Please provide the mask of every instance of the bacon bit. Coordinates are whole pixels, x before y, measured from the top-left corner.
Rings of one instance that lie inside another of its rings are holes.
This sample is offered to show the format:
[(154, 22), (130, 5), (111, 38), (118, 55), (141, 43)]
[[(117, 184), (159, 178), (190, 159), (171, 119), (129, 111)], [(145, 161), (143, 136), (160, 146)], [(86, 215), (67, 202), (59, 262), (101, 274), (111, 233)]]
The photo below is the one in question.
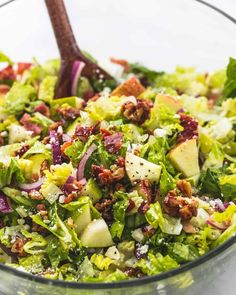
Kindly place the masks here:
[(37, 112), (41, 113), (42, 114), (47, 117), (50, 117), (50, 112), (49, 107), (44, 103), (43, 103), (39, 104), (39, 105), (35, 107), (34, 111)]
[(173, 217), (179, 217), (183, 220), (188, 220), (192, 218), (193, 216), (197, 216), (197, 209), (198, 205), (197, 201), (192, 198), (182, 197), (183, 196), (178, 196), (176, 191), (172, 189), (165, 198), (163, 202), (163, 208), (165, 212), (166, 213)]
[(17, 156), (21, 157), (23, 155), (29, 150), (30, 146), (27, 144), (23, 145), (19, 148), (19, 149), (14, 152), (14, 155)]
[(150, 226), (144, 226), (142, 229), (142, 231), (145, 237), (149, 237), (148, 238), (154, 235), (155, 233), (155, 229)]
[(122, 270), (128, 277), (135, 277), (140, 278), (145, 276), (143, 272), (142, 272), (140, 268), (137, 268), (127, 267)]
[(145, 89), (138, 79), (136, 77), (132, 77), (122, 84), (120, 85), (115, 89), (113, 91), (111, 94), (113, 96), (132, 96), (137, 97), (142, 93), (146, 90)]
[(31, 118), (29, 114), (25, 113), (21, 119), (20, 122), (25, 128), (26, 130), (31, 131), (32, 131), (34, 136), (39, 135), (42, 131), (42, 127), (36, 124), (31, 122)]
[(183, 196), (190, 197), (192, 196), (192, 190), (191, 185), (188, 181), (184, 180), (179, 180), (177, 184), (177, 186), (180, 191), (183, 195)]
[(91, 135), (96, 133), (98, 125), (99, 124), (95, 124), (95, 125), (89, 127), (77, 126), (75, 131), (75, 135), (74, 133), (73, 139), (79, 138), (82, 142), (86, 142)]
[(17, 63), (17, 75), (21, 75), (23, 74), (25, 70), (29, 69), (32, 65), (32, 63), (26, 63), (21, 62)]
[(28, 195), (29, 195), (30, 199), (35, 200), (42, 200), (45, 198), (43, 196), (39, 191), (35, 190), (31, 190)]
[(116, 160), (117, 166), (120, 167), (125, 167), (125, 158), (121, 156), (119, 156)]
[(99, 202), (95, 204), (95, 208), (102, 214), (103, 219), (107, 222), (112, 222), (113, 220), (113, 210), (112, 206), (115, 202), (115, 200), (114, 199), (110, 199), (106, 198), (108, 199), (103, 199)]
[(67, 142), (63, 143), (63, 145), (61, 147), (61, 152), (63, 157), (67, 158), (66, 153), (65, 155), (65, 150), (72, 145), (72, 142)]
[(3, 84), (4, 85), (0, 85), (0, 97), (6, 95), (10, 89), (10, 86)]
[(24, 257), (28, 255), (25, 252), (23, 248), (25, 244), (28, 241), (25, 239), (21, 239), (23, 238), (16, 237), (16, 239), (11, 248), (11, 252), (14, 253), (18, 253), (20, 257)]
[(104, 140), (104, 145), (106, 149), (109, 153), (117, 153), (120, 149), (122, 145), (123, 135), (121, 132), (118, 132), (111, 135), (105, 137)]
[(129, 204), (126, 210), (127, 214), (128, 213), (133, 209), (135, 208), (135, 202), (131, 199), (127, 200), (129, 201)]
[(179, 133), (177, 141), (180, 143), (194, 138), (198, 138), (198, 122), (192, 117), (183, 113), (180, 113), (180, 123), (184, 130)]
[(152, 105), (149, 100), (137, 100), (137, 104), (135, 104), (132, 102), (128, 102), (123, 105), (121, 111), (124, 116), (124, 117), (133, 122), (138, 124), (142, 124), (149, 118), (150, 112)]
[(4, 68), (5, 69), (0, 70), (0, 80), (15, 80), (16, 78), (16, 76), (12, 66), (10, 65)]
[(139, 195), (146, 199), (147, 202), (150, 203), (152, 202), (152, 187), (150, 182), (148, 181), (150, 180), (141, 180), (137, 185), (137, 190)]
[(62, 107), (64, 108), (60, 107), (55, 110), (62, 116), (64, 120), (68, 121), (69, 120), (73, 120), (77, 118), (80, 114), (80, 110), (76, 108), (70, 106), (64, 107)]
[(115, 64), (117, 64), (123, 67), (124, 68), (124, 72), (127, 73), (128, 73), (130, 69), (128, 61), (127, 61), (123, 59), (110, 58), (110, 61)]
[(147, 201), (143, 201), (139, 207), (138, 209), (138, 213), (143, 214), (145, 214), (150, 207), (150, 206)]

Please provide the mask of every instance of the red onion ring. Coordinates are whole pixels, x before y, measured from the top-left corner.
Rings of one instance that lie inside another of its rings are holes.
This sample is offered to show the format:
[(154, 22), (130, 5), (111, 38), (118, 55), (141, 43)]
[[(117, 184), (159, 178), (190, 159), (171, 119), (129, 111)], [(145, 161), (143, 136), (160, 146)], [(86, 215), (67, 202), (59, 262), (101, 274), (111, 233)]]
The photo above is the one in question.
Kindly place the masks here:
[(3, 213), (9, 213), (13, 211), (11, 207), (8, 202), (6, 195), (1, 192), (0, 195), (0, 212)]
[(27, 184), (20, 184), (19, 187), (21, 190), (28, 192), (32, 190), (39, 190), (41, 187), (45, 179), (45, 177), (43, 177), (41, 178), (37, 181), (33, 183)]
[(91, 155), (97, 148), (97, 146), (93, 143), (88, 149), (83, 156), (80, 161), (78, 165), (77, 172), (77, 180), (79, 181), (83, 179), (84, 177), (84, 172), (85, 166), (87, 162), (87, 161)]
[(81, 75), (81, 73), (85, 65), (85, 63), (81, 61), (77, 60), (78, 61), (74, 61), (72, 68), (71, 77), (71, 92), (72, 96), (76, 96), (77, 94), (77, 88), (79, 79)]

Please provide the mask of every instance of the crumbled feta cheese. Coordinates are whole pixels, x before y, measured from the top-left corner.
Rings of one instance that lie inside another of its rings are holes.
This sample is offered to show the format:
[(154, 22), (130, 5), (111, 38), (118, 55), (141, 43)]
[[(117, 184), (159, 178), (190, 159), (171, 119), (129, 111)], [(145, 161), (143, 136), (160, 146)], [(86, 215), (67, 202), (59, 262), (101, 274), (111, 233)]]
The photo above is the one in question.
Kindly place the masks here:
[(135, 241), (136, 240), (138, 242), (142, 242), (144, 238), (144, 235), (141, 228), (137, 228), (139, 229), (134, 230), (131, 235)]
[(141, 246), (137, 249), (139, 249), (139, 253), (142, 254), (146, 254), (148, 252), (149, 246), (147, 245), (139, 245)]
[(50, 145), (49, 143), (45, 145), (45, 148), (49, 150), (53, 149), (52, 148), (51, 143)]
[(59, 198), (59, 203), (62, 203), (60, 204), (64, 203), (65, 197), (65, 195), (60, 195)]
[(59, 134), (63, 134), (63, 131), (62, 126), (59, 126), (57, 130), (57, 131)]
[(167, 133), (167, 131), (161, 128), (156, 128), (154, 131), (154, 136), (157, 137), (164, 137)]

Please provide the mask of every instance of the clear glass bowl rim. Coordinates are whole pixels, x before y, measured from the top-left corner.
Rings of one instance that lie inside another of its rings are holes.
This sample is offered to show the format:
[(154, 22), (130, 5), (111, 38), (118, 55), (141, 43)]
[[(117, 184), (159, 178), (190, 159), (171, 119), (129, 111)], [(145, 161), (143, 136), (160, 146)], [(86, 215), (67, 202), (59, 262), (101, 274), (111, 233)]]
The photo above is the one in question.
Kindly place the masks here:
[[(79, 289), (83, 290), (96, 289), (109, 289), (124, 288), (145, 285), (151, 283), (157, 282), (174, 276), (190, 270), (210, 260), (219, 254), (223, 252), (236, 243), (236, 234), (229, 239), (221, 245), (217, 247), (193, 261), (184, 264), (179, 267), (172, 270), (155, 275), (138, 279), (134, 279), (109, 283), (95, 283), (73, 282), (68, 281), (58, 280), (49, 279), (30, 274), (0, 263), (0, 269), (8, 273), (22, 278), (33, 282), (40, 283), (45, 285), (49, 284), (56, 287), (64, 287), (72, 289)], [(203, 0), (192, 0), (213, 10), (220, 14), (230, 21), (236, 25), (236, 19), (222, 10), (215, 6)], [(17, 0), (8, 0), (1, 4), (0, 3), (0, 8), (7, 6), (16, 1)]]

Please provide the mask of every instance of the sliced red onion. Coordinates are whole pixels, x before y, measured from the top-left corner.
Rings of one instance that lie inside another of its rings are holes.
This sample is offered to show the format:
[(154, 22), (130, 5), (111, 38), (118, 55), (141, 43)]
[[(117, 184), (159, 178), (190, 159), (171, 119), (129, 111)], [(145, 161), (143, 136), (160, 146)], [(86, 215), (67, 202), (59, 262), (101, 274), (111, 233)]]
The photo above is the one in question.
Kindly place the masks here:
[(39, 190), (41, 187), (45, 179), (45, 177), (43, 177), (41, 178), (37, 181), (33, 183), (27, 184), (20, 184), (19, 187), (21, 190), (28, 192), (32, 190)]
[(3, 213), (9, 213), (13, 211), (8, 202), (6, 195), (4, 195), (1, 191), (0, 196), (0, 212)]
[(63, 163), (62, 162), (62, 160), (60, 144), (58, 137), (58, 136), (55, 130), (51, 130), (53, 131), (50, 131), (50, 142), (52, 146), (53, 162), (54, 165)]
[(226, 209), (224, 205), (220, 199), (216, 199), (214, 200), (216, 207), (222, 212), (226, 210), (224, 209)]
[(208, 224), (217, 229), (223, 231), (228, 227), (226, 226), (222, 226), (218, 224), (217, 224), (214, 222), (210, 220), (207, 220), (207, 224)]
[(94, 144), (92, 144), (85, 153), (81, 159), (77, 169), (77, 180), (82, 180), (84, 177), (84, 172), (85, 166), (87, 162), (87, 161), (91, 155), (97, 148), (98, 147)]
[(71, 92), (72, 96), (76, 96), (77, 92), (77, 88), (79, 79), (81, 75), (81, 73), (85, 65), (85, 63), (81, 61), (77, 60), (78, 61), (74, 61), (72, 68), (71, 77)]

